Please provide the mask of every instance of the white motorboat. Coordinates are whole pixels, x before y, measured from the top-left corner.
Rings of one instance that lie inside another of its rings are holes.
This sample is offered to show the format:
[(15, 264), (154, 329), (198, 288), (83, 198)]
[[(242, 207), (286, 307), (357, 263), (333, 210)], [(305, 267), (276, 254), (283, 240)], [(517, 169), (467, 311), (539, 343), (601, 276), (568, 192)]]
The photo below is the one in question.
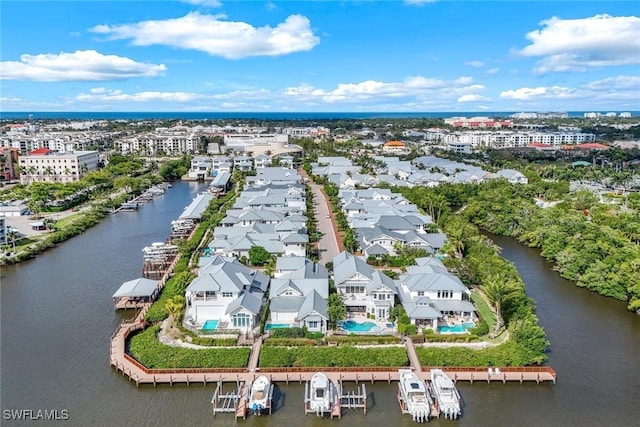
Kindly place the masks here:
[(320, 416), (327, 412), (331, 412), (334, 399), (334, 388), (333, 384), (324, 373), (318, 372), (313, 375), (309, 384), (309, 388), (306, 393), (305, 400), (308, 405), (308, 412), (314, 412)]
[(444, 415), (447, 419), (457, 419), (461, 414), (461, 400), (457, 389), (453, 381), (440, 369), (431, 369), (431, 382), (440, 413)]
[(425, 382), (419, 378), (411, 369), (399, 369), (399, 386), (400, 394), (403, 404), (403, 412), (411, 415), (414, 421), (420, 422), (424, 422), (428, 421), (431, 414), (431, 400)]
[(256, 415), (261, 415), (263, 411), (269, 407), (269, 402), (271, 383), (267, 376), (261, 375), (254, 380), (251, 387), (248, 408)]

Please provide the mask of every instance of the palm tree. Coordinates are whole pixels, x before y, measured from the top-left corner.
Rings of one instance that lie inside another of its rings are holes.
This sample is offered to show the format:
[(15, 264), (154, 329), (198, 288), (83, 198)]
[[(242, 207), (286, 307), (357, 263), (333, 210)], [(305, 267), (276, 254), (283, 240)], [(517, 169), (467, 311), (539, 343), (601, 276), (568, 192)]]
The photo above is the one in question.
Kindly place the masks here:
[(13, 253), (15, 256), (16, 244), (16, 240), (22, 240), (22, 236), (17, 231), (13, 230), (12, 230), (7, 233), (7, 241), (10, 237), (12, 243), (13, 249)]
[(495, 311), (496, 321), (494, 332), (497, 334), (500, 329), (505, 326), (502, 314), (502, 309), (505, 303), (511, 300), (517, 296), (519, 292), (513, 281), (499, 274), (492, 274), (486, 278), (484, 282), (480, 287), (489, 301)]
[(177, 295), (172, 298), (166, 301), (164, 306), (165, 310), (170, 317), (170, 322), (172, 326), (175, 325), (176, 318), (179, 317), (179, 312), (180, 314), (184, 310), (186, 301), (184, 296), (180, 295)]

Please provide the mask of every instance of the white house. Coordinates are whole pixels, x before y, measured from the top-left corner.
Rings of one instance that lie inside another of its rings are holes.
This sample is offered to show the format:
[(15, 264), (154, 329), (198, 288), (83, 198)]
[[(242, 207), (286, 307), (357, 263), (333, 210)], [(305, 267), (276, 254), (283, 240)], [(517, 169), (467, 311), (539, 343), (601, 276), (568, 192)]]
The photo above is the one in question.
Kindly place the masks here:
[(185, 292), (186, 304), (185, 322), (191, 325), (203, 326), (207, 320), (218, 321), (216, 329), (235, 329), (244, 332), (252, 331), (258, 324), (264, 296), (269, 284), (269, 277), (259, 271), (252, 271), (247, 267), (234, 260), (225, 259), (219, 256), (215, 256), (211, 258), (205, 258), (205, 264), (200, 267), (199, 274), (187, 287)]
[(348, 313), (362, 313), (378, 321), (386, 321), (394, 304), (394, 296), (396, 292), (396, 285), (392, 279), (369, 265), (362, 259), (347, 252), (342, 252), (333, 258), (334, 282), (338, 292), (343, 297)]
[(475, 309), (470, 300), (470, 291), (456, 276), (448, 272), (445, 266), (436, 257), (416, 258), (417, 265), (406, 267), (406, 273), (400, 276), (396, 282), (399, 298), (412, 324), (437, 330), (438, 325), (445, 321), (445, 316), (453, 316), (459, 319), (466, 319), (470, 321), (476, 320)]
[(327, 300), (329, 292), (328, 272), (326, 268), (303, 257), (278, 257), (274, 274), (275, 278), (271, 280), (270, 301), (270, 325), (305, 327), (310, 331), (325, 333), (327, 329), (328, 315), (328, 309)]

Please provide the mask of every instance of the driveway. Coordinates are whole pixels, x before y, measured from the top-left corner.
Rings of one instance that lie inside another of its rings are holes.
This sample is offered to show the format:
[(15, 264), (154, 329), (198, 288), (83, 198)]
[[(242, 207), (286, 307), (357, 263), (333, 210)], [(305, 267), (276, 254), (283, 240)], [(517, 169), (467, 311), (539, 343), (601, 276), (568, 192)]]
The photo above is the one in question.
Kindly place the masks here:
[(321, 186), (310, 181), (307, 184), (311, 187), (314, 197), (314, 209), (318, 225), (318, 230), (323, 234), (318, 243), (318, 247), (320, 252), (320, 263), (325, 264), (328, 262), (332, 262), (334, 257), (339, 253), (339, 248), (333, 225), (333, 220), (331, 217), (327, 218), (331, 213), (328, 201), (321, 190)]

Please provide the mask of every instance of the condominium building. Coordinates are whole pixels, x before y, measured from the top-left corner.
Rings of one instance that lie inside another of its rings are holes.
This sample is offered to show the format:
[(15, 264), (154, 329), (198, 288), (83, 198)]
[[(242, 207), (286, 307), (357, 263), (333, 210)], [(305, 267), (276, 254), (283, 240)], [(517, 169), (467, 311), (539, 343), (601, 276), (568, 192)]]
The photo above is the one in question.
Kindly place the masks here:
[(88, 172), (97, 169), (99, 160), (99, 151), (83, 151), (55, 152), (48, 149), (39, 149), (19, 158), (20, 174), (20, 182), (23, 184), (28, 184), (32, 182), (69, 182), (76, 181)]

